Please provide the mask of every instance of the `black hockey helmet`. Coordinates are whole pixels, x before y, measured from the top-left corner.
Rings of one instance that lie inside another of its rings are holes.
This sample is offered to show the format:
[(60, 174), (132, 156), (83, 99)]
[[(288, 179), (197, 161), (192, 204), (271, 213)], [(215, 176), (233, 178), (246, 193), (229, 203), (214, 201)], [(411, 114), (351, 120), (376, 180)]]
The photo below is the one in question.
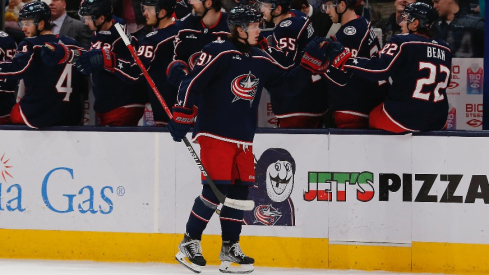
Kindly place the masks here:
[(407, 19), (407, 22), (412, 22), (416, 19), (419, 20), (419, 27), (422, 28), (431, 29), (432, 25), (437, 19), (437, 14), (435, 10), (429, 5), (425, 3), (421, 2), (415, 2), (407, 5), (402, 13), (402, 17)]
[(262, 14), (254, 8), (248, 5), (238, 5), (230, 10), (227, 21), (228, 26), (231, 31), (236, 26), (241, 27), (246, 32), (248, 28), (248, 23), (260, 22), (262, 18)]
[(157, 14), (163, 9), (167, 11), (167, 13), (171, 15), (174, 11), (177, 1), (175, 0), (144, 0), (141, 2), (141, 6), (154, 6), (155, 8), (156, 14)]
[(27, 4), (23, 6), (19, 13), (18, 21), (27, 20), (33, 20), (35, 24), (39, 23), (42, 19), (47, 24), (50, 22), (51, 18), (51, 11), (49, 7), (45, 2), (41, 1), (35, 1)]
[(80, 4), (79, 12), (78, 13), (81, 18), (85, 16), (91, 16), (92, 20), (95, 20), (101, 16), (105, 16), (106, 20), (107, 21), (111, 19), (113, 10), (112, 11), (112, 7), (111, 0), (83, 0)]
[(271, 4), (271, 10), (273, 11), (276, 7), (280, 5), (284, 9), (288, 11), (290, 7), (291, 3), (291, 0), (261, 0), (259, 1), (263, 3), (267, 3)]
[(334, 7), (335, 7), (341, 2), (345, 2), (347, 8), (354, 9), (362, 4), (362, 0), (321, 0), (321, 10), (324, 12), (326, 12), (326, 3), (328, 2), (332, 2)]

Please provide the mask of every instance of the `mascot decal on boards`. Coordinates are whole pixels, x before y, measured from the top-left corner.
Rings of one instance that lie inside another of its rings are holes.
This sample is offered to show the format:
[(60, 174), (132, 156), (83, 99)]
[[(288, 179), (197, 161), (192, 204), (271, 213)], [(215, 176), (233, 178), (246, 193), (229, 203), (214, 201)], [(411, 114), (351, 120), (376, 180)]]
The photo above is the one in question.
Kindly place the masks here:
[(255, 201), (255, 208), (251, 211), (245, 211), (244, 218), (244, 224), (249, 225), (282, 226), (295, 226), (295, 212), (293, 203), (290, 197), (294, 186), (294, 176), (296, 169), (295, 161), (291, 155), (287, 150), (280, 148), (268, 148), (257, 161), (256, 166), (256, 178), (255, 185), (250, 188), (250, 192), (248, 198)]

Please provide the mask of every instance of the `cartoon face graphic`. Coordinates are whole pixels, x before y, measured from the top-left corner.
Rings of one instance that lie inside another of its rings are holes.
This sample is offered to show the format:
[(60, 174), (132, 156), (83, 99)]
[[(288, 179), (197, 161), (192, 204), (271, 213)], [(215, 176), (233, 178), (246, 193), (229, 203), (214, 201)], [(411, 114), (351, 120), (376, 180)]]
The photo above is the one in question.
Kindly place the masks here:
[(268, 166), (266, 174), (266, 183), (267, 193), (271, 200), (275, 202), (281, 202), (285, 200), (289, 197), (292, 192), (294, 183), (294, 175), (292, 165), (289, 161), (279, 160)]

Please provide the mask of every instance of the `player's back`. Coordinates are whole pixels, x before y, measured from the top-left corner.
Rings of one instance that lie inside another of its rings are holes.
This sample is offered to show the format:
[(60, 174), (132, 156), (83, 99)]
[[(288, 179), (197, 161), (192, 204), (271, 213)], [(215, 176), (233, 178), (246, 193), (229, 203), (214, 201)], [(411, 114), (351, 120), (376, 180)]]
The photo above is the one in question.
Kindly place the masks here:
[(62, 43), (69, 46), (74, 46), (78, 47), (78, 43), (74, 40), (65, 36), (53, 35), (48, 34), (24, 39), (19, 45), (19, 55), (26, 54), (29, 52), (33, 52), (30, 63), (23, 77), (26, 89), (25, 94), (20, 102), (22, 110), (29, 124), (35, 127), (41, 127), (57, 125), (78, 125), (81, 121), (83, 110), (83, 103), (80, 89), (82, 77), (72, 64), (62, 64), (54, 66), (48, 66), (42, 61), (41, 54), (41, 50), (45, 43)]
[(431, 39), (416, 34), (402, 34), (394, 36), (384, 48), (381, 54), (392, 55), (391, 68), (392, 87), (385, 101), (385, 108), (388, 113), (406, 127), (417, 130), (424, 130), (441, 129), (446, 121), (448, 110), (448, 103), (446, 93), (446, 89), (449, 83), (452, 61), (452, 55), (450, 47), (443, 40)]
[[(0, 79), (0, 122), (3, 115), (4, 116), (9, 114), (12, 108), (15, 103), (15, 98), (14, 91), (17, 85), (18, 80), (12, 79)], [(17, 45), (14, 39), (6, 33), (0, 30), (0, 61), (6, 61), (11, 60), (14, 56), (16, 52)]]
[[(105, 113), (123, 106), (137, 104), (145, 104), (147, 101), (147, 94), (144, 92), (145, 88), (142, 79), (135, 81), (129, 77), (123, 81), (113, 73), (103, 70), (92, 73), (93, 91), (95, 99), (94, 110), (99, 113)], [(98, 32), (93, 35), (90, 50), (95, 49), (108, 49), (117, 55), (118, 58), (125, 60), (133, 60), (130, 52), (122, 40), (114, 26), (112, 26), (106, 31), (102, 31)], [(122, 19), (113, 16), (113, 24), (118, 23), (125, 25)], [(137, 40), (132, 38), (133, 47), (137, 48), (138, 44)], [(121, 72), (124, 68), (115, 67), (115, 71)]]

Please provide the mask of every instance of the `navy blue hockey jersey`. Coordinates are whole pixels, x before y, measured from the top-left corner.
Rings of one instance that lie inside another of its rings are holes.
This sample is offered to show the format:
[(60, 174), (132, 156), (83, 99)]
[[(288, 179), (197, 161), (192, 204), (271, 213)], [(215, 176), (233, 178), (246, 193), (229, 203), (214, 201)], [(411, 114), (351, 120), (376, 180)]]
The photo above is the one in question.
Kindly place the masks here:
[[(353, 113), (359, 115), (368, 116), (371, 110), (380, 104), (385, 98), (389, 85), (387, 81), (382, 81), (380, 86), (378, 80), (371, 80), (352, 75), (334, 68), (330, 67), (327, 73), (324, 75), (328, 81), (329, 85), (330, 99), (332, 110)], [(369, 58), (373, 56), (378, 56), (380, 49), (380, 43), (371, 26), (370, 22), (363, 18), (362, 16), (347, 23), (340, 27), (335, 36), (338, 42), (351, 52), (353, 57), (360, 57)]]
[(181, 60), (187, 63), (191, 69), (194, 67), (196, 59), (200, 56), (200, 52), (205, 45), (216, 40), (226, 40), (229, 33), (229, 29), (227, 25), (227, 20), (228, 14), (221, 12), (218, 23), (214, 26), (206, 27), (199, 16), (194, 16), (190, 14), (181, 20), (180, 30), (175, 41), (174, 60)]
[[(296, 96), (290, 97), (283, 96), (279, 91), (271, 91), (270, 97), (271, 97), (272, 110), (277, 118), (283, 118), (297, 116), (321, 116), (328, 110), (329, 106), (328, 101), (327, 84), (322, 81), (320, 75), (313, 75)], [(299, 64), (302, 56), (302, 52), (306, 46), (315, 36), (313, 27), (310, 21), (307, 17), (297, 17), (293, 16), (283, 20), (277, 24), (273, 32), (273, 39), (271, 47), (268, 50), (271, 56), (284, 66), (293, 66)]]
[(18, 46), (17, 52), (12, 61), (4, 62), (0, 63), (0, 77), (4, 77), (24, 80), (26, 91), (20, 102), (20, 109), (26, 121), (27, 125), (33, 128), (37, 128), (60, 125), (77, 125), (81, 123), (83, 112), (83, 102), (80, 90), (81, 76), (75, 68), (70, 64), (62, 64), (50, 67), (44, 64), (41, 57), (41, 49), (47, 42), (54, 43), (62, 43), (70, 47), (78, 48), (78, 43), (69, 37), (49, 34), (24, 39)]
[[(0, 118), (10, 115), (11, 110), (15, 103), (15, 97), (14, 92), (18, 84), (18, 80), (14, 79), (2, 78), (0, 81)], [(0, 30), (0, 61), (7, 61), (11, 60), (14, 56), (16, 52), (17, 45), (14, 39), (4, 32)]]
[(349, 59), (344, 68), (360, 76), (371, 79), (381, 80), (392, 77), (392, 84), (384, 103), (384, 109), (393, 121), (407, 130), (417, 131), (434, 130), (442, 129), (446, 123), (448, 112), (448, 105), (446, 90), (450, 80), (452, 61), (451, 49), (445, 41), (438, 39), (431, 39), (415, 34), (400, 34), (392, 37), (382, 50), (379, 57), (375, 56), (370, 59), (360, 58)]
[[(174, 42), (179, 30), (179, 25), (180, 21), (176, 21), (175, 23), (165, 28), (157, 30), (148, 34), (140, 44), (137, 54), (143, 64), (148, 71), (160, 94), (164, 99), (168, 106), (173, 106), (176, 102), (176, 97), (179, 89), (168, 83), (166, 73), (167, 65), (173, 60), (174, 48)], [(151, 87), (147, 85), (148, 96), (152, 107), (154, 118), (157, 125), (167, 125), (169, 118)], [(120, 71), (125, 74), (116, 74), (122, 78), (130, 77), (135, 79), (140, 78), (145, 81), (140, 69), (135, 62), (131, 63), (127, 63), (118, 57), (117, 64), (122, 63)]]
[[(94, 110), (99, 113), (104, 113), (123, 106), (136, 105), (144, 105), (147, 101), (147, 93), (142, 80), (127, 74), (124, 70), (124, 66), (135, 66), (132, 61), (132, 56), (113, 25), (109, 30), (105, 31), (96, 32), (92, 37), (91, 45), (90, 49), (99, 49), (106, 48), (111, 50), (120, 59), (113, 73), (104, 70), (92, 73), (93, 88), (94, 98), (95, 96)], [(113, 16), (113, 23), (120, 23), (125, 30), (125, 24), (123, 20)], [(134, 48), (137, 49), (137, 40), (133, 38), (131, 42)], [(122, 60), (126, 60), (126, 62), (119, 62)]]
[[(300, 66), (288, 71), (265, 52), (253, 46), (248, 54), (240, 52), (232, 42), (220, 40), (207, 45), (203, 50), (194, 68), (186, 78), (181, 83), (178, 95), (178, 104), (191, 109), (194, 104), (198, 106), (199, 110), (194, 130), (194, 139), (200, 136), (207, 136), (229, 142), (251, 145), (253, 140), (257, 124), (257, 111), (262, 90), (265, 85), (267, 89), (278, 86), (292, 86), (291, 91), (298, 91), (310, 77), (311, 73)], [(285, 89), (278, 89), (283, 93), (290, 92)]]

